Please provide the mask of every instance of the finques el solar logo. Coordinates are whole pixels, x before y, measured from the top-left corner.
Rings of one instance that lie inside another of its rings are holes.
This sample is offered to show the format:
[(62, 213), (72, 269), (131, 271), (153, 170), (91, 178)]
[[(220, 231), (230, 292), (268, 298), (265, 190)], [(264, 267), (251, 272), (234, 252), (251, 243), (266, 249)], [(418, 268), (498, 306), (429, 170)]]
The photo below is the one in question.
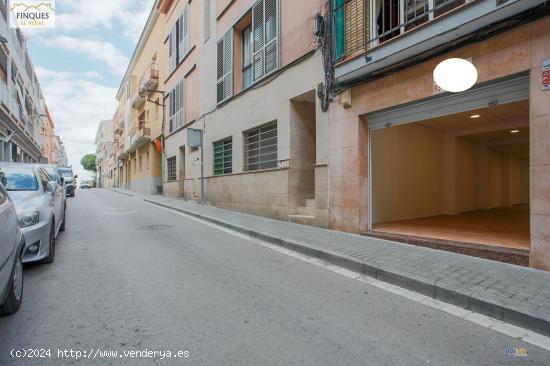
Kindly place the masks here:
[(34, 0), (11, 0), (9, 5), (10, 17), (10, 28), (55, 28), (55, 0), (44, 0), (40, 1)]

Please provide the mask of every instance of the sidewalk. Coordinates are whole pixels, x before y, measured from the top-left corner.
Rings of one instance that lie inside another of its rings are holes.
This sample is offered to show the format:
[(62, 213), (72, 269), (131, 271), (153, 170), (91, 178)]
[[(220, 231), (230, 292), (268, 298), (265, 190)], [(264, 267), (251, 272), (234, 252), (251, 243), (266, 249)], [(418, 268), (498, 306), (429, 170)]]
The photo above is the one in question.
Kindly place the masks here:
[(384, 240), (302, 225), (236, 212), (160, 196), (148, 195), (115, 188), (116, 192), (191, 215), (292, 250), (325, 260), (331, 263), (423, 294), (510, 323), (550, 336), (550, 273), (520, 266)]

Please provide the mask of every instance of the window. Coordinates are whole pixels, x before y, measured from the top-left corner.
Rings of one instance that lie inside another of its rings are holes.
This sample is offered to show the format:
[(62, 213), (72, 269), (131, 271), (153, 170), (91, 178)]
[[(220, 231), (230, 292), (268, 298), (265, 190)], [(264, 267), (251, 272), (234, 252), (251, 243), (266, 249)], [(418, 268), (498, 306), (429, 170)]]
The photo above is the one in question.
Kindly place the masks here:
[(214, 143), (214, 175), (228, 174), (232, 173), (232, 138), (230, 137), (223, 140)]
[(177, 51), (177, 21), (176, 24), (172, 29), (169, 36), (169, 74), (170, 74), (176, 69), (177, 63), (177, 56), (178, 58)]
[(173, 132), (183, 126), (185, 122), (185, 79), (183, 79), (177, 83), (170, 93), (169, 124), (169, 132)]
[(185, 6), (182, 14), (179, 19), (179, 38), (178, 63), (180, 63), (187, 54), (189, 50), (189, 28), (188, 23), (189, 15), (188, 17), (189, 7)]
[(253, 5), (252, 12), (252, 40), (253, 56), (252, 60), (253, 68), (253, 82), (254, 82), (275, 71), (279, 66), (279, 52), (278, 35), (279, 31), (278, 18), (278, 0), (259, 0)]
[(205, 43), (210, 37), (210, 35), (211, 29), (210, 31), (211, 25), (211, 8), (210, 1), (212, 0), (204, 0), (204, 11), (203, 16), (204, 14), (203, 25), (203, 31), (204, 36), (203, 38)]
[(276, 121), (260, 127), (244, 132), (244, 142), (245, 170), (248, 171), (275, 168), (277, 167), (277, 123)]
[(252, 56), (251, 49), (252, 51), (251, 42), (251, 27), (249, 26), (242, 31), (242, 79), (243, 89), (249, 88), (252, 84)]
[(142, 172), (143, 163), (142, 162), (142, 157), (140, 154), (139, 159), (139, 172)]
[(217, 102), (220, 103), (224, 101), (233, 95), (233, 78), (232, 76), (233, 62), (232, 58), (233, 54), (232, 50), (233, 46), (233, 29), (228, 30), (217, 43)]
[(169, 182), (174, 181), (176, 181), (176, 156), (174, 156), (167, 159), (167, 179)]
[(185, 6), (182, 13), (174, 25), (168, 37), (169, 47), (169, 73), (173, 72), (189, 51), (189, 7)]
[(126, 99), (128, 100), (130, 99), (131, 85), (130, 80), (127, 80), (126, 85)]
[(50, 183), (50, 178), (46, 171), (45, 171), (42, 169), (41, 168), (38, 172), (38, 176), (42, 184), (42, 189), (43, 187), (44, 192), (47, 192), (47, 188), (49, 181)]

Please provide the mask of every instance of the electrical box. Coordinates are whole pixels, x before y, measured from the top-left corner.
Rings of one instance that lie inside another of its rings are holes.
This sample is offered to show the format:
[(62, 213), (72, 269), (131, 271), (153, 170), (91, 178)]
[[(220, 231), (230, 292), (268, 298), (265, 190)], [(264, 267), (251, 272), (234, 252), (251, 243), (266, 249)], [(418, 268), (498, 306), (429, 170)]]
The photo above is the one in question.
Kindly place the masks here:
[(202, 146), (202, 130), (198, 129), (193, 129), (189, 128), (188, 130), (187, 128), (187, 146), (190, 148), (198, 148)]

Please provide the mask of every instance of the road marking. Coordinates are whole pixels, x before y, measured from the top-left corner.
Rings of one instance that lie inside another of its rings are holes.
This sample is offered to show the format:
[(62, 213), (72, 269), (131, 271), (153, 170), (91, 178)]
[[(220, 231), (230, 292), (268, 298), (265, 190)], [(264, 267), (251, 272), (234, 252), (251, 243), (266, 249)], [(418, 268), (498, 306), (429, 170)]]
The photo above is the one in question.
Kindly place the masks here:
[(341, 267), (336, 266), (319, 258), (316, 258), (281, 247), (262, 240), (202, 219), (182, 212), (175, 209), (165, 207), (154, 204), (135, 197), (123, 196), (129, 199), (173, 213), (236, 237), (246, 240), (308, 263), (328, 270), (351, 279), (359, 281), (432, 308), (462, 319), (513, 338), (519, 339), (525, 342), (550, 351), (550, 337), (539, 334), (527, 329), (523, 328), (447, 303), (407, 289), (388, 283), (373, 278)]

